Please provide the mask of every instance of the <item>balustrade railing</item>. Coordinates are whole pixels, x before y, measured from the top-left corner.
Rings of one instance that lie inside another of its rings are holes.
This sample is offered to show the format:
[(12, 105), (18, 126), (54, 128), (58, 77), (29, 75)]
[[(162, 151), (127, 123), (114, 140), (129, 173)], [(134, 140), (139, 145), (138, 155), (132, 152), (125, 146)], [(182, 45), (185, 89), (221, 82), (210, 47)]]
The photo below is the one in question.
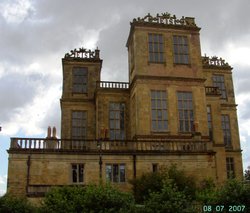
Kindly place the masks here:
[(97, 81), (97, 88), (104, 88), (119, 89), (129, 89), (129, 83), (125, 82), (118, 82), (102, 81)]
[(206, 96), (207, 95), (221, 95), (220, 90), (218, 87), (214, 87), (210, 86), (209, 87), (205, 87)]
[(11, 138), (10, 150), (42, 150), (67, 151), (101, 152), (142, 152), (146, 151), (159, 152), (197, 152), (206, 151), (210, 150), (210, 142), (204, 141), (185, 140), (181, 141), (167, 140), (152, 140), (148, 141), (136, 140), (123, 140), (119, 141), (105, 140), (84, 140), (56, 139), (26, 138)]

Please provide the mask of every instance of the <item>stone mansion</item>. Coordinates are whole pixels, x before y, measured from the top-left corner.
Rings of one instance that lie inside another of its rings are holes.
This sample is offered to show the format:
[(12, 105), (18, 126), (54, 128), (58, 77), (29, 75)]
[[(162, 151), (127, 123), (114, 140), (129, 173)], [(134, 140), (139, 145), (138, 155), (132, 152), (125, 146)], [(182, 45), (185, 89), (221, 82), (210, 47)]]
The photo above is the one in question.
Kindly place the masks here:
[(91, 183), (110, 182), (122, 190), (131, 190), (129, 181), (148, 172), (156, 172), (162, 167), (166, 167), (174, 164), (179, 168), (197, 177), (197, 180), (212, 178), (218, 185), (231, 177), (242, 179), (243, 175), (241, 151), (232, 75), (232, 67), (221, 58), (201, 55), (199, 28), (196, 24), (194, 18), (188, 17), (178, 18), (168, 13), (164, 13), (153, 16), (149, 14), (144, 17), (132, 20), (127, 42), (129, 70), (128, 69), (129, 82), (123, 82), (101, 81), (101, 75), (102, 61), (99, 50), (89, 50), (82, 48), (72, 50), (62, 58), (63, 85), (61, 101), (61, 138), (56, 137), (55, 129), (48, 128), (47, 138), (11, 138), (10, 147), (8, 151), (9, 158), (7, 191), (13, 194), (26, 196), (32, 199), (43, 196), (52, 186), (75, 185), (83, 185)]

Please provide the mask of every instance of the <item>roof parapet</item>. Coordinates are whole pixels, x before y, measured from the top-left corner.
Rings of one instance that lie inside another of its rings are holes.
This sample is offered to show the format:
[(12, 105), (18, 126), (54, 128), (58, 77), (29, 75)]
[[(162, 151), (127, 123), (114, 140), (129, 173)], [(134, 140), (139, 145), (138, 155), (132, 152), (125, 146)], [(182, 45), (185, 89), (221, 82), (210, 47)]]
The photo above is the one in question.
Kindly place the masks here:
[(161, 15), (160, 15), (157, 13), (156, 17), (151, 16), (151, 14), (149, 13), (144, 17), (142, 18), (138, 17), (137, 19), (133, 19), (133, 22), (131, 22), (131, 25), (135, 23), (149, 23), (156, 24), (171, 25), (183, 26), (187, 27), (198, 28), (196, 24), (195, 23), (195, 18), (191, 17), (187, 17), (181, 16), (183, 17), (179, 19), (174, 15), (170, 15), (172, 14), (165, 12), (167, 13), (161, 13)]

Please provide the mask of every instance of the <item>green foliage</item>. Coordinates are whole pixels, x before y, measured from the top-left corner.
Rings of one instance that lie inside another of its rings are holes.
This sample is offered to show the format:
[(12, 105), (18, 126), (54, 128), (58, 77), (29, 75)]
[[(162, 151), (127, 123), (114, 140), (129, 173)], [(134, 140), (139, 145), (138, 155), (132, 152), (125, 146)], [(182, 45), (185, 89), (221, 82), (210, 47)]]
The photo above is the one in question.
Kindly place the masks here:
[(189, 213), (194, 212), (191, 205), (190, 200), (185, 194), (183, 191), (178, 190), (178, 188), (175, 183), (172, 183), (172, 181), (166, 181), (163, 185), (162, 191), (158, 192), (154, 192), (150, 193), (150, 197), (149, 198), (145, 203), (145, 207), (143, 211), (143, 212), (148, 213), (156, 213), (154, 212), (161, 213), (174, 213), (172, 212), (179, 213)]
[(211, 179), (204, 179), (201, 183), (199, 188), (197, 188), (196, 195), (196, 200), (201, 203), (203, 204), (207, 204), (214, 205), (216, 203), (217, 199), (218, 193), (215, 187), (214, 181)]
[(249, 165), (246, 171), (245, 169), (244, 176), (245, 180), (250, 181), (250, 167)]
[(131, 194), (121, 192), (108, 185), (103, 186), (101, 185), (97, 186), (93, 185), (89, 185), (84, 188), (82, 187), (67, 187), (55, 188), (48, 193), (45, 198), (43, 208), (45, 212), (57, 212), (61, 213), (72, 212), (88, 212), (92, 213), (99, 212), (128, 212), (132, 208), (134, 204), (134, 200)]
[(165, 181), (170, 180), (174, 183), (177, 189), (182, 192), (188, 197), (191, 199), (195, 199), (195, 195), (196, 189), (195, 180), (192, 176), (188, 176), (182, 171), (177, 169), (175, 165), (173, 165), (169, 168), (167, 168), (155, 173), (148, 173), (143, 175), (135, 180), (131, 181), (131, 183), (133, 186), (133, 192), (137, 203), (142, 203), (149, 198), (150, 193), (155, 192), (161, 192), (162, 189)]
[(28, 203), (27, 199), (23, 198), (16, 197), (9, 195), (5, 195), (2, 197), (0, 197), (0, 213), (32, 213), (36, 212), (36, 208), (32, 206), (32, 205)]
[(247, 206), (250, 206), (250, 186), (248, 185), (246, 185), (239, 181), (235, 179), (230, 179), (232, 180), (229, 180), (219, 189), (218, 193), (217, 202), (218, 204), (222, 204), (226, 206), (231, 205), (241, 205), (243, 204)]
[(44, 212), (56, 212), (60, 213), (73, 212), (82, 212), (83, 208), (83, 206), (82, 201), (85, 193), (85, 189), (83, 187), (79, 187), (75, 186), (74, 187), (66, 186), (64, 187), (56, 187), (51, 189), (46, 195), (44, 200), (43, 205)]
[(160, 173), (156, 172), (158, 173), (153, 173), (143, 174), (141, 177), (131, 181), (133, 191), (136, 202), (142, 204), (149, 196), (150, 192), (160, 192), (163, 186), (164, 175), (163, 174), (159, 172)]

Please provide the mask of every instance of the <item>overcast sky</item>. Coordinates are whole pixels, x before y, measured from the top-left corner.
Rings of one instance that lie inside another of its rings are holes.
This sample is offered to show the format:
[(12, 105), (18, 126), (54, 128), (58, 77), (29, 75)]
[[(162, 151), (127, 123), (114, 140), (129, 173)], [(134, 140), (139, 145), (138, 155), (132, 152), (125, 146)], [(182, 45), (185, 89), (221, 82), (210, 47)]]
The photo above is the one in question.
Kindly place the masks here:
[(143, 17), (149, 12), (154, 15), (158, 13), (168, 12), (178, 17), (187, 16), (196, 17), (196, 24), (201, 28), (201, 43), (202, 53), (212, 56), (216, 55), (225, 59), (234, 68), (233, 73), (236, 98), (238, 106), (238, 114), (241, 142), (243, 151), (244, 169), (250, 164), (250, 111), (250, 20), (249, 16), (250, 6), (249, 0), (212, 0), (208, 1), (194, 0), (177, 0), (173, 1), (151, 0), (88, 0), (0, 0), (0, 125), (3, 129), (0, 133), (0, 194), (5, 192), (7, 172), (7, 160), (8, 156), (6, 150), (9, 146), (9, 137), (45, 137), (47, 125), (56, 126), (60, 131), (60, 107), (59, 100), (61, 95), (62, 79), (61, 59), (65, 53), (75, 48), (84, 47), (93, 49), (97, 47), (101, 50), (101, 58), (103, 59), (102, 80), (127, 81), (128, 77), (127, 50), (125, 46), (132, 18)]

